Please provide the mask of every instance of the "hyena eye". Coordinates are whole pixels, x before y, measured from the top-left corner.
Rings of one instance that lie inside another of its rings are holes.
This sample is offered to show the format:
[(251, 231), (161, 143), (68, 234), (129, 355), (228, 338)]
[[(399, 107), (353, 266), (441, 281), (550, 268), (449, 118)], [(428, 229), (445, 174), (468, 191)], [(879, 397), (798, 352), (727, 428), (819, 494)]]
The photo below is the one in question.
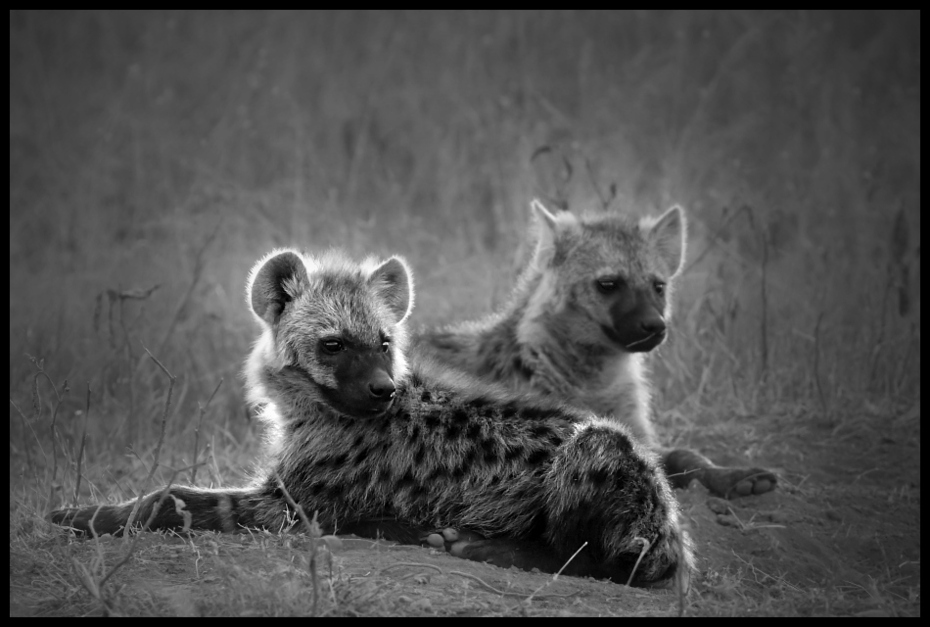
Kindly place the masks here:
[(343, 350), (344, 346), (342, 342), (338, 340), (330, 339), (321, 341), (321, 345), (324, 351), (329, 354), (336, 354)]
[(617, 280), (611, 279), (598, 279), (596, 282), (597, 288), (599, 291), (606, 294), (614, 291), (618, 288), (619, 284)]
[(383, 341), (381, 347), (383, 353), (387, 353), (390, 349), (390, 342), (388, 341)]
[(654, 291), (659, 295), (663, 295), (665, 292), (666, 286), (665, 282), (656, 279), (653, 283)]

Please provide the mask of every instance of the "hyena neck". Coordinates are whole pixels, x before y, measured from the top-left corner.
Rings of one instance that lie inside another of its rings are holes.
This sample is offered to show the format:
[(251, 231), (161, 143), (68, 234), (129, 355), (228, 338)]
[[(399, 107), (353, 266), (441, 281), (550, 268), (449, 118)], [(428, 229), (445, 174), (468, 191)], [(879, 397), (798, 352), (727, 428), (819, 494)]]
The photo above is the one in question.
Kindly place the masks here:
[(532, 301), (533, 285), (524, 284), (525, 290), (517, 293), (511, 305), (495, 323), (484, 330), (480, 343), (485, 354), (484, 364), (497, 363), (499, 370), (493, 373), (486, 366), (481, 375), (491, 375), (497, 379), (509, 381), (512, 387), (531, 389), (562, 402), (591, 411), (602, 416), (611, 416), (630, 427), (639, 440), (653, 447), (657, 442), (651, 422), (651, 396), (643, 354), (623, 352), (600, 345), (579, 343), (572, 327), (551, 310), (537, 308)]

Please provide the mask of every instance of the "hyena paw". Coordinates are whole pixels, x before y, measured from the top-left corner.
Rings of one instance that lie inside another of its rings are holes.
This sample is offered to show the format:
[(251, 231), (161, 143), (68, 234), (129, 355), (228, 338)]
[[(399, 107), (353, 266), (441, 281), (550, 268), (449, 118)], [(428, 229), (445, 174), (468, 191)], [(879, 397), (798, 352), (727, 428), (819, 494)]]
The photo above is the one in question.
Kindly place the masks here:
[(452, 555), (458, 557), (463, 557), (463, 552), (468, 545), (474, 542), (484, 540), (484, 536), (467, 529), (446, 528), (421, 538), (421, 542), (429, 545), (435, 548), (443, 548)]
[(758, 468), (722, 467), (704, 469), (703, 483), (712, 494), (729, 499), (752, 495), (760, 495), (775, 489), (777, 482), (777, 476), (772, 472)]

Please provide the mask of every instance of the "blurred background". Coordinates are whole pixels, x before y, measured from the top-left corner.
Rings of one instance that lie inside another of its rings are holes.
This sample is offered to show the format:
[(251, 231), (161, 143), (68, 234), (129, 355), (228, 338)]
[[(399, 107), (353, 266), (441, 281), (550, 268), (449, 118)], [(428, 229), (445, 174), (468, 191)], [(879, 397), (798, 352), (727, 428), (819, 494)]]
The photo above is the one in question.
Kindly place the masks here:
[[(79, 436), (88, 382), (92, 390), (87, 457), (148, 445), (156, 439), (169, 381), (144, 353), (144, 344), (176, 378), (167, 429), (174, 442), (188, 442), (217, 383), (201, 436), (218, 448), (254, 450), (258, 431), (243, 408), (239, 368), (257, 331), (242, 297), (246, 275), (255, 260), (274, 246), (342, 247), (354, 255), (402, 253), (412, 264), (419, 288), (413, 326), (443, 324), (483, 315), (505, 301), (534, 236), (528, 203), (535, 194), (567, 204), (572, 211), (605, 210), (647, 215), (681, 203), (690, 221), (688, 268), (678, 283), (672, 339), (654, 360), (660, 425), (671, 431), (708, 416), (778, 412), (835, 425), (865, 403), (909, 406), (920, 392), (920, 12), (324, 12), (318, 13), (10, 12), (10, 321), (11, 469), (29, 454), (35, 464), (53, 411), (66, 443)], [(190, 462), (189, 450), (166, 464)]]

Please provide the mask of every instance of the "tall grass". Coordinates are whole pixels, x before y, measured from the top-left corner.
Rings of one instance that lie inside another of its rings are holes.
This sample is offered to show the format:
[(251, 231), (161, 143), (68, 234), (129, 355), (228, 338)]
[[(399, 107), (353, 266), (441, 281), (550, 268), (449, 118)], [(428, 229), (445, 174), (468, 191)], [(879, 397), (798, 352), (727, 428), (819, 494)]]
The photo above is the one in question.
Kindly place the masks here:
[[(10, 16), (10, 396), (11, 477), (49, 472), (54, 437), (75, 469), (88, 381), (94, 398), (87, 434), (87, 458), (102, 466), (132, 445), (131, 466), (151, 455), (168, 386), (143, 344), (177, 377), (164, 462), (177, 468), (191, 464), (200, 408), (224, 379), (197, 437), (239, 462), (255, 453), (258, 434), (244, 410), (238, 370), (255, 332), (241, 292), (251, 263), (273, 246), (344, 247), (354, 255), (399, 253), (411, 260), (419, 283), (414, 324), (438, 324), (483, 314), (506, 297), (530, 229), (528, 203), (536, 189), (529, 157), (540, 145), (558, 146), (575, 163), (568, 193), (573, 210), (598, 207), (612, 184), (617, 192), (608, 209), (646, 214), (676, 202), (686, 206), (691, 225), (689, 267), (678, 292), (674, 339), (655, 364), (662, 406), (714, 413), (801, 407), (809, 420), (841, 421), (845, 411), (870, 398), (902, 403), (920, 393), (920, 12), (567, 12), (270, 13), (12, 12)], [(207, 481), (236, 481), (213, 463)], [(59, 410), (56, 437), (47, 429), (52, 410)], [(55, 399), (65, 379), (74, 392)]]

